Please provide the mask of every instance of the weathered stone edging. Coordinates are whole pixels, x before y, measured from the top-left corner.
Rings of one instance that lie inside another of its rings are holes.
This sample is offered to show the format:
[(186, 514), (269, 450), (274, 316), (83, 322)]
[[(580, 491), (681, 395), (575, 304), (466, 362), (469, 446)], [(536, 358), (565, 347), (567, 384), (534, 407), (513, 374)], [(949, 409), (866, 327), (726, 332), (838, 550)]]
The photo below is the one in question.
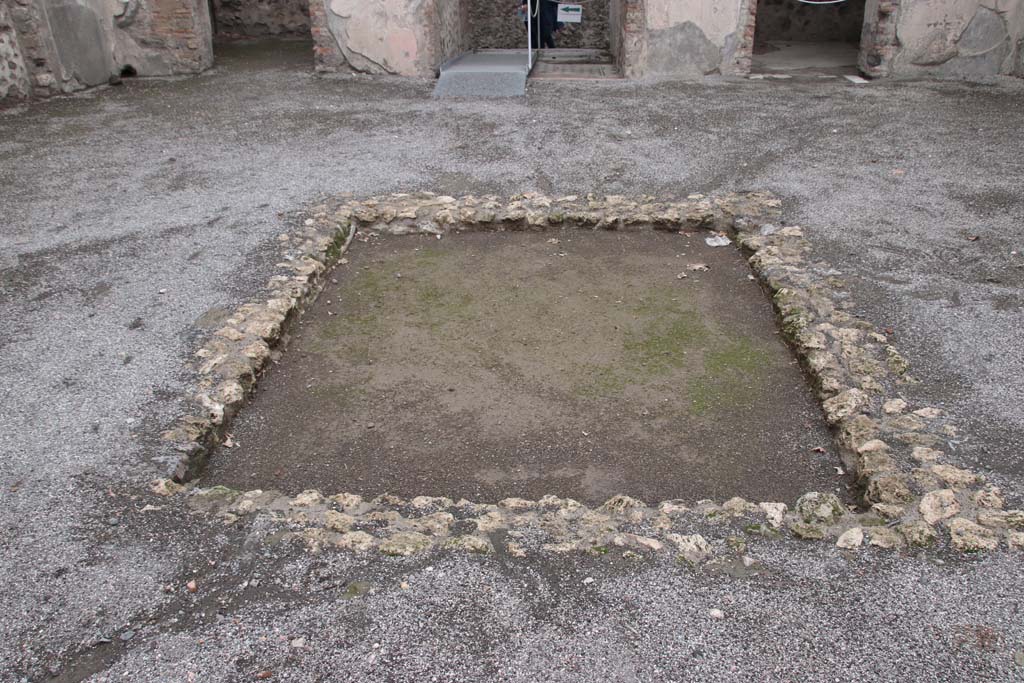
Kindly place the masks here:
[[(776, 225), (779, 201), (765, 193), (732, 194), (714, 198), (693, 195), (681, 202), (660, 202), (651, 197), (548, 197), (531, 193), (502, 200), (496, 197), (447, 197), (418, 192), (363, 200), (334, 200), (315, 207), (299, 235), (281, 235), (283, 273), (270, 279), (268, 300), (242, 306), (197, 353), (200, 384), (190, 403), (197, 408), (164, 435), (183, 454), (169, 479), (154, 482), (153, 490), (164, 495), (189, 488), (189, 503), (233, 523), (249, 514), (264, 514), (293, 526), (309, 544), (404, 555), (439, 546), (479, 552), (492, 552), (494, 531), (507, 532), (507, 552), (586, 550), (621, 547), (630, 552), (672, 549), (684, 556), (710, 556), (710, 545), (702, 535), (681, 533), (689, 525), (717, 518), (743, 522), (748, 533), (828, 540), (842, 548), (932, 546), (948, 535), (952, 547), (965, 552), (994, 549), (1001, 543), (1024, 550), (1024, 511), (1004, 511), (1001, 493), (977, 475), (944, 462), (955, 430), (941, 410), (927, 406), (911, 409), (898, 390), (911, 381), (906, 361), (879, 330), (848, 312), (852, 305), (837, 272), (824, 263), (810, 261), (810, 248), (800, 227)], [(844, 463), (863, 489), (864, 510), (850, 511), (833, 494), (810, 492), (799, 499), (794, 510), (775, 502), (752, 503), (736, 498), (724, 503), (666, 501), (654, 507), (621, 495), (594, 509), (551, 495), (537, 502), (510, 498), (495, 505), (419, 497), (407, 502), (387, 495), (368, 501), (348, 493), (327, 497), (311, 490), (292, 499), (275, 492), (181, 487), (196, 475), (244, 401), (291, 318), (319, 294), (325, 273), (358, 234), (442, 234), (472, 230), (543, 230), (569, 227), (604, 229), (718, 230), (727, 233), (747, 254), (754, 273), (771, 294), (785, 334), (813, 381)]]

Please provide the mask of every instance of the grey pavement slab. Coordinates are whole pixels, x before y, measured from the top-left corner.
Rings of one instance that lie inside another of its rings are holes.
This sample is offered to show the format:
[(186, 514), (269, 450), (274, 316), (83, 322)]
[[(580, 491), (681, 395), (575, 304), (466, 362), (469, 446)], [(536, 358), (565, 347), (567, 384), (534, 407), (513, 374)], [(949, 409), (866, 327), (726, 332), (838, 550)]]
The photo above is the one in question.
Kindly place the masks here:
[(526, 83), (529, 73), (528, 56), (526, 50), (492, 50), (470, 52), (462, 54), (442, 65), (437, 83), (434, 90), (434, 97), (492, 98), (517, 97), (525, 94)]

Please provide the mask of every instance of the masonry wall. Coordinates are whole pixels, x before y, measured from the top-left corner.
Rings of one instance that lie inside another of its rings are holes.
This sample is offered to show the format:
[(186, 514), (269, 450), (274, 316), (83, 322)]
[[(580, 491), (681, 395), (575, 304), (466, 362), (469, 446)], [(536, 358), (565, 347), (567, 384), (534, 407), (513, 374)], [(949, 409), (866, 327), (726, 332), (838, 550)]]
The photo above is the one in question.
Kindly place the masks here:
[(1014, 0), (901, 0), (895, 13), (895, 43), (898, 47), (892, 55), (888, 73), (901, 76), (931, 76), (975, 79), (1000, 74), (1024, 75), (1024, 3)]
[(212, 0), (215, 20), (215, 30), (217, 34), (236, 35), (254, 37), (265, 36), (308, 37), (310, 33), (309, 0)]
[(464, 0), (439, 0), (437, 12), (437, 32), (439, 36), (441, 57), (443, 61), (448, 60), (470, 49), (471, 41), (469, 22), (468, 2)]
[(199, 73), (213, 65), (212, 38), (212, 27), (207, 0), (130, 0), (126, 3), (118, 0), (114, 4), (123, 6), (125, 11), (114, 14), (112, 38), (114, 63), (118, 69), (130, 65), (141, 76)]
[[(471, 48), (521, 49), (525, 47), (527, 39), (526, 26), (516, 17), (516, 10), (522, 3), (518, 0), (463, 0), (468, 8), (468, 20), (471, 33)], [(579, 24), (565, 24), (556, 35), (556, 43), (559, 48), (578, 48), (609, 49), (609, 0), (582, 0), (583, 10), (583, 22)]]
[(470, 44), (467, 0), (326, 0), (310, 0), (310, 13), (317, 71), (351, 71), (373, 74), (391, 74), (433, 78), (442, 62), (468, 49)]
[(817, 5), (800, 2), (796, 0), (759, 0), (756, 19), (756, 32), (759, 40), (811, 41), (836, 41), (858, 43), (862, 34), (865, 0), (847, 0), (838, 4)]
[(715, 73), (734, 73), (735, 55), (743, 29), (744, 3), (739, 0), (699, 0), (692, 2), (679, 2), (675, 0), (646, 0), (646, 63), (643, 69), (644, 76), (694, 79)]
[[(866, 0), (860, 35), (861, 48), (860, 69), (871, 76), (948, 77), (978, 79), (1001, 74), (1024, 76), (1024, 3), (1019, 0)], [(756, 22), (780, 22), (775, 8), (762, 17), (755, 0), (697, 0), (689, 3), (672, 0), (646, 0), (643, 38), (637, 52), (644, 54), (635, 70), (641, 77), (694, 79), (712, 73), (739, 74), (748, 72)], [(836, 22), (850, 40), (857, 40), (857, 20), (840, 17), (837, 9)], [(827, 22), (820, 22), (803, 28), (827, 29)]]
[[(22, 88), (7, 86), (0, 97), (27, 96), (43, 97), (104, 84), (128, 67), (139, 76), (196, 73), (212, 65), (211, 29), (206, 0), (4, 0), (0, 22), (0, 49), (9, 56), (19, 51), (25, 74), (20, 76)], [(21, 72), (8, 65), (7, 70)], [(11, 57), (9, 64), (18, 63)]]
[(6, 100), (23, 99), (30, 96), (32, 85), (21, 48), (10, 13), (6, 5), (0, 3), (0, 102)]

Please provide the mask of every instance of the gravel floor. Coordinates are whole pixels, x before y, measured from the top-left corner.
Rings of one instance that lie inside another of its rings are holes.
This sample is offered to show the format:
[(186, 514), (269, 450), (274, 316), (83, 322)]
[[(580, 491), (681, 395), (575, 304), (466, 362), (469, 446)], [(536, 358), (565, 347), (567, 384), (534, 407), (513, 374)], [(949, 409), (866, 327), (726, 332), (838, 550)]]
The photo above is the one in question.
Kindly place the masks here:
[(889, 329), (922, 380), (911, 397), (941, 405), (959, 420), (964, 434), (957, 457), (1003, 486), (1017, 504), (1024, 486), (1024, 160), (1024, 85), (1011, 80), (988, 83), (709, 82), (702, 84), (536, 83), (520, 101), (432, 101), (430, 83), (395, 79), (313, 78), (305, 45), (255, 45), (226, 52), (213, 72), (193, 79), (132, 81), (127, 86), (0, 111), (0, 491), (0, 644), (0, 680), (248, 681), (267, 670), (273, 680), (757, 680), (1024, 680), (1021, 558), (1002, 553), (972, 559), (863, 552), (851, 558), (829, 548), (782, 542), (750, 547), (766, 570), (753, 574), (594, 558), (525, 563), (501, 557), (371, 560), (247, 542), (245, 535), (143, 494), (143, 483), (158, 474), (156, 436), (174, 414), (188, 377), (182, 369), (211, 312), (252, 298), (269, 271), (281, 216), (323, 193), (431, 189), (447, 193), (594, 192), (677, 196), (696, 191), (767, 188), (785, 199), (788, 218), (803, 225), (822, 254), (846, 275), (866, 317)]

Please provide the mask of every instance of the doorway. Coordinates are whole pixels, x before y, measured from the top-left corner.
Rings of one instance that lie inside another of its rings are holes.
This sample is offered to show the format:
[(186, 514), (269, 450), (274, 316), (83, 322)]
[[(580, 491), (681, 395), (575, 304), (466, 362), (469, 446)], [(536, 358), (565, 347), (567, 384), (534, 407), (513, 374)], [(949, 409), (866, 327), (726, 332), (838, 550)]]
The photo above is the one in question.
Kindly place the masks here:
[(865, 0), (843, 0), (836, 2), (810, 2), (803, 0), (757, 0), (757, 6), (751, 72), (779, 76), (799, 74), (844, 75), (856, 75), (865, 13)]
[[(613, 0), (575, 0), (572, 12), (563, 7), (557, 27), (553, 35), (555, 47), (543, 47), (536, 52), (530, 77), (537, 79), (599, 79), (620, 77), (611, 52), (610, 23), (610, 10)], [(469, 49), (477, 53), (499, 50), (524, 50), (529, 43), (526, 20), (525, 0), (496, 3), (491, 0), (464, 0), (466, 4)], [(551, 0), (531, 0), (530, 5), (533, 12), (547, 11), (555, 16), (559, 4)]]
[(253, 38), (264, 38), (311, 39), (309, 5), (309, 0), (208, 0), (215, 39), (222, 40)]

